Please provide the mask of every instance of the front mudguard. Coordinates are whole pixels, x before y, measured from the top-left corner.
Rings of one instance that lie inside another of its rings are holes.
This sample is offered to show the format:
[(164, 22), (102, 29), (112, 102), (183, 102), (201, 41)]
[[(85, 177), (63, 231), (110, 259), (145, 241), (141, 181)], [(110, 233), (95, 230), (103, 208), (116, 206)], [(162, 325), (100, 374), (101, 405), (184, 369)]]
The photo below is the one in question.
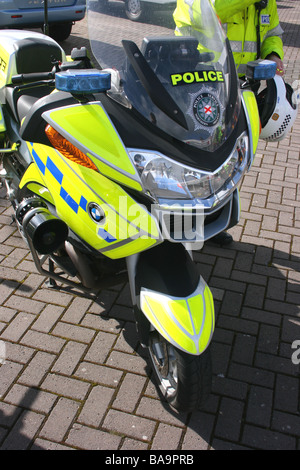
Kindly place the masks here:
[(212, 337), (215, 323), (213, 298), (210, 289), (199, 274), (195, 264), (182, 244), (164, 242), (163, 244), (134, 256), (128, 259), (128, 271), (134, 309), (141, 343), (147, 347), (150, 331), (154, 328), (169, 342), (177, 348), (193, 355), (200, 355), (208, 346)]

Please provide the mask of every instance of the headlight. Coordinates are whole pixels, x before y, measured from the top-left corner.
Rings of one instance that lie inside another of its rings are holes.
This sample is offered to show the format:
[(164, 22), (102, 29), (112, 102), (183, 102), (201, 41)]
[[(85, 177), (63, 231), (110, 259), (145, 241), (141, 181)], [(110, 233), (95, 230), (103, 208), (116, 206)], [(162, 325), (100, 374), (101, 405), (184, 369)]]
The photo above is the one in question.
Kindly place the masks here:
[(233, 151), (223, 165), (213, 173), (197, 170), (193, 168), (182, 165), (163, 155), (154, 152), (129, 149), (129, 153), (139, 173), (144, 188), (157, 200), (161, 198), (174, 199), (207, 199), (225, 189), (228, 183), (230, 189), (237, 184), (246, 170), (249, 154), (249, 143), (247, 134), (245, 131), (237, 140)]

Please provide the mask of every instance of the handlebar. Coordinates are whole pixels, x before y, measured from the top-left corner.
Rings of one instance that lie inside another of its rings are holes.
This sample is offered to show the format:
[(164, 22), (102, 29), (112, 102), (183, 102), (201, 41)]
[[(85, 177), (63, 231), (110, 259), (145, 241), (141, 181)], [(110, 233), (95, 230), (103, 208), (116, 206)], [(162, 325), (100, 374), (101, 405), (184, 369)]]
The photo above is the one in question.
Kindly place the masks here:
[(40, 81), (47, 80), (51, 80), (55, 78), (55, 73), (59, 71), (73, 68), (92, 68), (89, 58), (88, 50), (84, 46), (80, 49), (74, 48), (71, 52), (71, 56), (72, 62), (61, 63), (57, 62), (58, 63), (53, 62), (53, 69), (49, 72), (42, 72), (28, 73), (20, 74), (12, 76), (12, 84), (27, 84)]
[(30, 73), (15, 75), (12, 78), (12, 83), (15, 84), (24, 84), (38, 81), (45, 80), (54, 79), (55, 75), (55, 73), (51, 71), (51, 72)]

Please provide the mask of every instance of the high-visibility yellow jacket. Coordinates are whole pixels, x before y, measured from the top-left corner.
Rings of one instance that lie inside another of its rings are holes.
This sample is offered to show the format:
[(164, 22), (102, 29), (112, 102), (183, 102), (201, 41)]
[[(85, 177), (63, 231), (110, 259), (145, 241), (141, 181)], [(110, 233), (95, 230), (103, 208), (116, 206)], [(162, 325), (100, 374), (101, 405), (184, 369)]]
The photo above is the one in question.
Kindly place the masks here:
[[(257, 32), (256, 27), (258, 23), (258, 14), (255, 4), (258, 0), (211, 0), (220, 19), (224, 27), (227, 36), (230, 42), (239, 75), (244, 75), (247, 62), (256, 59), (257, 53)], [(282, 39), (281, 38), (283, 31), (280, 25), (277, 9), (276, 0), (269, 0), (266, 8), (260, 11), (260, 40), (261, 46), (260, 57), (264, 59), (271, 53), (276, 53), (282, 60), (284, 55)], [(190, 25), (197, 30), (197, 25), (193, 24), (199, 16), (200, 6), (201, 0), (177, 0), (177, 7), (174, 13), (174, 18), (177, 28), (177, 34), (185, 25), (189, 16)]]

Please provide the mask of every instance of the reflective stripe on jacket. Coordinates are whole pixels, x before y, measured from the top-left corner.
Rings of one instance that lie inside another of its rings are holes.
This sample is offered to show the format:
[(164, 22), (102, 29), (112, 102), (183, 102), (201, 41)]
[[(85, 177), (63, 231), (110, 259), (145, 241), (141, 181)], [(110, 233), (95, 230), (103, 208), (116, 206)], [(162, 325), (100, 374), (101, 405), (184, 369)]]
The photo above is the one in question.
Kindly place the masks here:
[[(225, 30), (227, 36), (230, 41), (235, 61), (239, 75), (244, 74), (246, 65), (249, 61), (256, 59), (257, 53), (257, 34), (256, 27), (258, 20), (258, 16), (255, 4), (256, 0), (212, 0), (212, 2)], [(280, 25), (277, 11), (276, 0), (269, 0), (267, 7), (260, 12), (260, 26), (261, 58), (266, 58), (269, 54), (274, 52), (283, 60), (283, 46), (281, 38), (283, 31)], [(199, 11), (201, 11), (201, 0), (177, 0), (177, 7), (174, 13), (174, 18), (177, 28), (177, 32), (183, 35), (183, 28), (189, 25), (198, 30), (196, 18), (199, 18)]]

